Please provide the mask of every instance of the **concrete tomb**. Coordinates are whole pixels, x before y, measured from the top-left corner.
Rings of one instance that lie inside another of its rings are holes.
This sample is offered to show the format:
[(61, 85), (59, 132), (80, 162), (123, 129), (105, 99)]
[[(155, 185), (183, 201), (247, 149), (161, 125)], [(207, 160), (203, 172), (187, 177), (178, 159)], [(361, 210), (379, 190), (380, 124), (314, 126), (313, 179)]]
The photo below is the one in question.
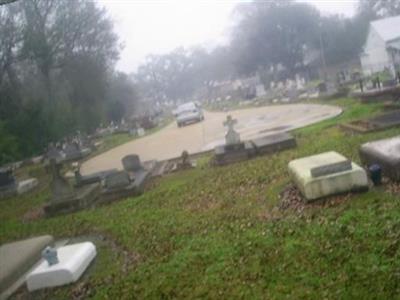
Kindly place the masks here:
[(383, 174), (396, 181), (400, 181), (400, 136), (396, 136), (396, 137), (369, 142), (362, 145), (360, 149), (360, 157), (364, 165), (370, 166), (374, 164), (378, 164), (383, 170)]
[(40, 258), (42, 250), (47, 246), (52, 245), (54, 241), (53, 237), (46, 235), (6, 244), (0, 246), (0, 299), (6, 298), (12, 294), (18, 286), (14, 287), (19, 279), (31, 269)]
[(297, 186), (308, 202), (309, 201), (340, 193), (356, 191), (363, 191), (368, 189), (368, 180), (365, 170), (338, 153), (333, 151), (294, 160), (289, 163), (289, 173)]
[(90, 264), (97, 254), (95, 245), (90, 242), (83, 242), (83, 243), (68, 245), (55, 249), (46, 249), (43, 254), (44, 259), (27, 277), (27, 286), (29, 291), (32, 291), (44, 288), (60, 286), (71, 283), (76, 282), (81, 276)]

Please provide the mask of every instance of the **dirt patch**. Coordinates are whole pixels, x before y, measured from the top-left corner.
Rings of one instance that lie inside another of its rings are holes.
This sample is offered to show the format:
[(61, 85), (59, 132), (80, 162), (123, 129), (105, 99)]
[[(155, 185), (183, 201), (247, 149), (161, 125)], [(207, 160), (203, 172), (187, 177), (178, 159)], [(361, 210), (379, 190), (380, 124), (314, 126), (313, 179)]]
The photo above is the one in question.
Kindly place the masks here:
[(386, 178), (383, 178), (383, 183), (385, 187), (385, 190), (390, 193), (394, 195), (400, 195), (400, 182), (396, 182), (392, 181), (388, 178), (384, 177)]
[(347, 201), (351, 198), (352, 194), (350, 193), (343, 194), (327, 197), (317, 200), (311, 202), (307, 202), (303, 196), (298, 188), (294, 184), (290, 184), (286, 186), (279, 196), (280, 197), (280, 201), (278, 205), (278, 209), (282, 211), (291, 210), (299, 214), (303, 213), (305, 209), (310, 208), (323, 208), (334, 207), (339, 205)]

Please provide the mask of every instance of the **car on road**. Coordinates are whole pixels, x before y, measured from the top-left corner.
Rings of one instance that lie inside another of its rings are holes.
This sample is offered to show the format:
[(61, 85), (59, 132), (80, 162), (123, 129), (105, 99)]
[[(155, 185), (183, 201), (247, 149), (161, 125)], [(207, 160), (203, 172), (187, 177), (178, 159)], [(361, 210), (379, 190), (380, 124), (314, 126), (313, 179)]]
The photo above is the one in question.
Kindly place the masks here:
[(174, 113), (176, 117), (177, 125), (179, 127), (189, 124), (197, 122), (201, 122), (204, 118), (203, 112), (200, 106), (197, 104), (193, 102), (189, 102), (181, 105), (174, 111)]

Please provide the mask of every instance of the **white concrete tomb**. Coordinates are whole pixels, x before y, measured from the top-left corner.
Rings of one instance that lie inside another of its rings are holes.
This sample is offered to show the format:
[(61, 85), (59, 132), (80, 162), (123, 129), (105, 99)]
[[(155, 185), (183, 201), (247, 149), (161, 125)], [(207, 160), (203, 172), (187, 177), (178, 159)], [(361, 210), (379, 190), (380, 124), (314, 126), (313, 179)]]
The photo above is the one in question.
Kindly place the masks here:
[(43, 288), (59, 286), (77, 281), (89, 265), (96, 255), (96, 249), (94, 244), (90, 242), (86, 242), (70, 245), (69, 245), (58, 248), (58, 255), (59, 263), (49, 266), (48, 262), (44, 259), (27, 277), (27, 286), (29, 291), (32, 291)]
[(38, 185), (38, 180), (35, 178), (31, 178), (29, 179), (28, 179), (18, 182), (17, 191), (19, 195), (23, 194), (28, 192), (34, 188)]
[(368, 180), (365, 170), (353, 162), (351, 162), (351, 168), (344, 168), (340, 170), (329, 172), (325, 175), (317, 176), (313, 176), (311, 171), (312, 169), (321, 168), (343, 164), (346, 165), (347, 159), (343, 156), (336, 152), (333, 151), (294, 160), (289, 163), (289, 172), (295, 183), (307, 200), (312, 200), (331, 195), (341, 193), (353, 191), (360, 191), (368, 189)]

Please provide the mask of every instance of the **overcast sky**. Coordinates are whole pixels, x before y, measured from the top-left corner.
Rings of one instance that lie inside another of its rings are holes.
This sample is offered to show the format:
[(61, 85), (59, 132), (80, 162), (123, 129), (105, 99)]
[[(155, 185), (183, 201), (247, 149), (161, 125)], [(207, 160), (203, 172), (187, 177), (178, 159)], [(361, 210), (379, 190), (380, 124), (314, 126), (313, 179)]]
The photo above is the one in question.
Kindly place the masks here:
[[(180, 46), (189, 47), (195, 45), (202, 45), (208, 48), (226, 42), (229, 29), (231, 25), (231, 14), (234, 7), (238, 2), (234, 0), (196, 0), (157, 0), (96, 0), (104, 5), (115, 22), (115, 29), (124, 45), (117, 67), (120, 71), (134, 72), (148, 54), (163, 54)], [(298, 0), (304, 2), (312, 3), (324, 14), (338, 13), (351, 17), (355, 12), (357, 0)]]

